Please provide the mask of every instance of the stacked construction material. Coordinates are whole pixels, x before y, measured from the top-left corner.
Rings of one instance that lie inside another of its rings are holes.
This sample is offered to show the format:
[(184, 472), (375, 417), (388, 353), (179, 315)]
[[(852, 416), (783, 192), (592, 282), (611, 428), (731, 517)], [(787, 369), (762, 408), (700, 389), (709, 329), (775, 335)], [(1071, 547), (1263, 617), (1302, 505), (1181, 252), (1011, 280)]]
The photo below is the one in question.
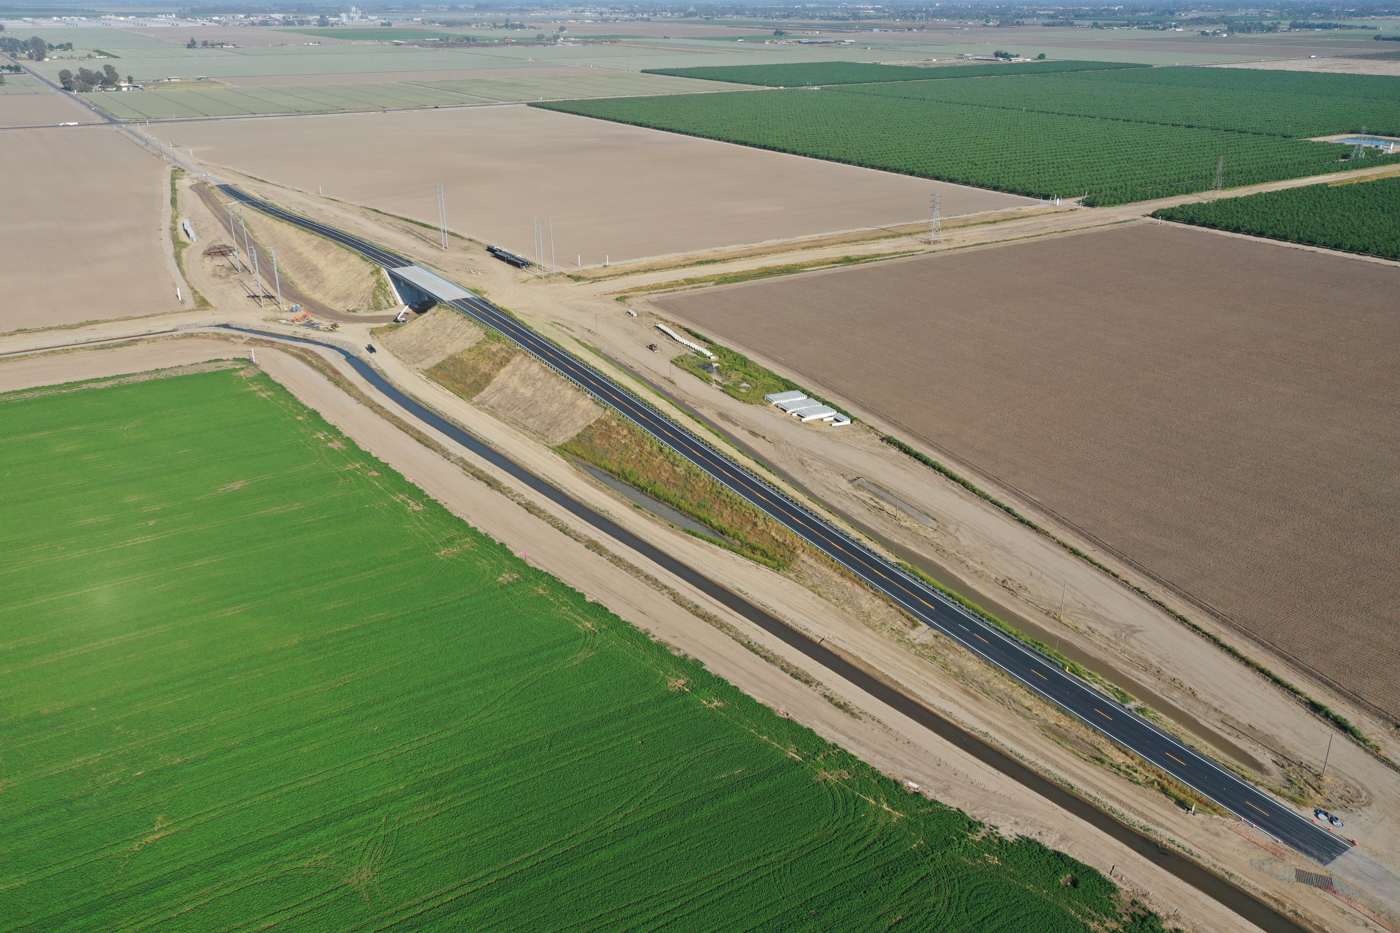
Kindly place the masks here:
[(834, 427), (850, 424), (850, 419), (833, 408), (796, 390), (767, 394), (764, 399), (773, 404), (781, 410), (798, 418), (803, 422), (816, 421), (830, 422)]

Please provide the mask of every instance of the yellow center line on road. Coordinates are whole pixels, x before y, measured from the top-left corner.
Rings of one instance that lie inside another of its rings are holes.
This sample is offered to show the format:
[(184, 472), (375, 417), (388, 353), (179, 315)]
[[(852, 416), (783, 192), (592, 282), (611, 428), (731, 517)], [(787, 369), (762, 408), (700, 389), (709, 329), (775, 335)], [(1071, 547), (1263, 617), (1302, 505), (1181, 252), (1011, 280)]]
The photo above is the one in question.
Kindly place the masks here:
[(1095, 711), (1106, 718), (1112, 721), (1112, 717), (1100, 710), (1095, 707)]
[(1038, 677), (1039, 676), (1040, 676), (1048, 681), (1048, 678), (1043, 674), (1038, 671), (1034, 671)]
[(979, 638), (979, 639), (984, 641), (984, 643), (990, 644), (990, 642), (979, 634), (973, 633), (975, 637)]
[(1266, 816), (1270, 816), (1272, 815), (1265, 811), (1248, 801), (1245, 803), (1250, 806)]
[(1180, 759), (1168, 752), (1166, 754), (1174, 760), (1181, 764), (1186, 765), (1186, 763)]

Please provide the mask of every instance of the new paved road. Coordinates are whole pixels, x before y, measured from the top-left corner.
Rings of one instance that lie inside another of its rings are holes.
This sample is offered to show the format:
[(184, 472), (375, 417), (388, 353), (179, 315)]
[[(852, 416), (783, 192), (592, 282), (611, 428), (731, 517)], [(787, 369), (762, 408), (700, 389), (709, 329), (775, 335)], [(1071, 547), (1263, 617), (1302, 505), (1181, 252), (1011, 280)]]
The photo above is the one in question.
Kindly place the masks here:
[[(1262, 792), (1108, 696), (1059, 667), (1057, 663), (986, 622), (728, 457), (629, 391), (483, 299), (475, 296), (446, 302), (482, 324), (503, 333), (533, 355), (640, 426), (645, 431), (814, 546), (927, 625), (950, 638), (1194, 790), (1300, 852), (1326, 865), (1350, 848), (1350, 843), (1298, 814), (1290, 806)], [(391, 269), (412, 265), (407, 259), (343, 232), (255, 199), (228, 184), (219, 189), (244, 203), (336, 241)]]

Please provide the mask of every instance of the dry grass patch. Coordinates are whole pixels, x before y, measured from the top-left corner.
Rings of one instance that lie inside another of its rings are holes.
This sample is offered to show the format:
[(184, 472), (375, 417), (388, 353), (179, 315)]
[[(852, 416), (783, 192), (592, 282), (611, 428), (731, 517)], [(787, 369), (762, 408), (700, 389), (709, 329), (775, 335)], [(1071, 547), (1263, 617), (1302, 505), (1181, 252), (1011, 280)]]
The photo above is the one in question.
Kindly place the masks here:
[(493, 332), (486, 332), (480, 340), (468, 348), (442, 360), (427, 370), (429, 376), (462, 398), (472, 400), (487, 388), (494, 379), (521, 351), (502, 336)]
[(551, 445), (559, 444), (578, 434), (603, 414), (603, 409), (588, 395), (531, 356), (522, 353), (517, 355), (500, 371), (487, 388), (476, 396), (476, 402), (505, 419), (520, 425), (540, 436)]
[(383, 344), (405, 361), (418, 368), (432, 368), (446, 359), (472, 347), (486, 334), (485, 330), (458, 311), (440, 306), (405, 325), (388, 325), (375, 329), (375, 333), (383, 333)]

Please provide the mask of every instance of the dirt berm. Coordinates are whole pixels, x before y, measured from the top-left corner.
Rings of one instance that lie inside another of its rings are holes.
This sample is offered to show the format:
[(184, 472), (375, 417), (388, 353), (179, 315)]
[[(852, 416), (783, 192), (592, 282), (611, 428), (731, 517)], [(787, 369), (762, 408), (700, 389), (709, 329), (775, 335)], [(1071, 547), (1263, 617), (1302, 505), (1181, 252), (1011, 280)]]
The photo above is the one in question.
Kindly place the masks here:
[(415, 321), (386, 335), (381, 342), (399, 357), (419, 369), (434, 370), (430, 375), (453, 391), (538, 436), (552, 447), (572, 438), (602, 415), (603, 409), (583, 392), (513, 345), (498, 338), (487, 339), (483, 329), (458, 312), (439, 306)]
[(445, 359), (471, 347), (484, 336), (484, 330), (460, 312), (439, 306), (408, 324), (385, 335), (380, 342), (402, 359), (419, 369), (428, 369)]

